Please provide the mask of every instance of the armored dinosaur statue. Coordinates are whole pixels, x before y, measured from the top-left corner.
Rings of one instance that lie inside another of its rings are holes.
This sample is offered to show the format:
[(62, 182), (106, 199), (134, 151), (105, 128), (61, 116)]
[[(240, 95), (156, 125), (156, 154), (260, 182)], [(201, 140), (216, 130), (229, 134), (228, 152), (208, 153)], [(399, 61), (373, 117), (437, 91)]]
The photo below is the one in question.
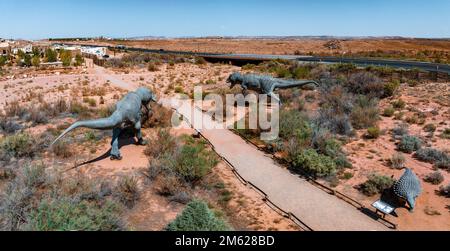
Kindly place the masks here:
[(142, 114), (141, 110), (142, 106), (149, 112), (148, 104), (152, 101), (156, 102), (156, 97), (149, 89), (142, 87), (133, 92), (130, 92), (121, 100), (116, 104), (116, 109), (110, 117), (93, 120), (76, 122), (64, 131), (51, 145), (54, 144), (68, 133), (77, 128), (84, 127), (86, 128), (103, 130), (112, 129), (113, 132), (111, 146), (111, 160), (122, 160), (119, 149), (119, 136), (122, 129), (128, 126), (134, 126), (139, 145), (147, 145), (142, 136), (141, 129), (141, 122)]
[(231, 83), (230, 88), (232, 88), (236, 85), (241, 85), (244, 96), (248, 90), (253, 90), (258, 92), (262, 94), (266, 94), (280, 103), (281, 103), (280, 99), (274, 95), (274, 91), (278, 89), (286, 89), (290, 88), (299, 87), (309, 84), (313, 84), (319, 86), (317, 82), (309, 80), (295, 81), (297, 80), (286, 80), (274, 78), (270, 76), (264, 75), (247, 74), (243, 75), (237, 72), (231, 74), (227, 80), (227, 83)]
[(393, 185), (394, 193), (399, 197), (405, 199), (410, 208), (411, 213), (414, 209), (415, 205), (415, 200), (419, 195), (421, 192), (421, 187), (420, 182), (416, 175), (408, 168), (407, 167), (404, 173), (397, 182)]

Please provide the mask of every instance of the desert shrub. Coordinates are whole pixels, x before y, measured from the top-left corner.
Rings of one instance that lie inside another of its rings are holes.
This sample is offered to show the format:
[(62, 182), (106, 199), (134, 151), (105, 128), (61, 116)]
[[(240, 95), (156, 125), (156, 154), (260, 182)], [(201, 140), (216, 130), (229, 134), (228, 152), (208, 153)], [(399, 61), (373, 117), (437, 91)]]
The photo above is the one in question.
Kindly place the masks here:
[(381, 79), (380, 79), (375, 75), (369, 72), (360, 72), (352, 74), (349, 78), (346, 86), (350, 91), (356, 94), (360, 94), (367, 95), (370, 97), (382, 97), (384, 94), (384, 85)]
[(25, 117), (26, 121), (31, 122), (35, 125), (40, 124), (44, 124), (48, 123), (48, 119), (47, 114), (43, 110), (36, 108), (32, 108), (29, 110), (29, 114), (26, 116)]
[(177, 93), (178, 93), (182, 94), (185, 93), (183, 87), (181, 86), (176, 86), (174, 90), (176, 94)]
[(86, 97), (84, 99), (83, 97), (83, 102), (86, 103), (91, 107), (96, 107), (97, 105), (97, 101), (95, 99)]
[(328, 130), (322, 128), (318, 128), (313, 130), (312, 141), (312, 145), (317, 151), (319, 153), (323, 154), (332, 158), (335, 162), (338, 168), (349, 168), (353, 166), (348, 160), (346, 155), (343, 150), (340, 142), (334, 138)]
[(2, 116), (0, 116), (0, 131), (2, 131), (7, 134), (13, 134), (23, 128), (23, 126), (16, 122), (12, 120)]
[(371, 99), (366, 96), (359, 95), (355, 101), (355, 105), (351, 113), (350, 117), (353, 127), (358, 128), (356, 129), (361, 129), (369, 127), (374, 126), (379, 119), (378, 100), (374, 99)]
[(403, 152), (407, 153), (411, 153), (420, 149), (422, 144), (422, 141), (418, 138), (414, 136), (408, 135), (404, 135), (398, 145), (398, 149)]
[(143, 128), (156, 127), (170, 127), (172, 124), (171, 118), (172, 120), (173, 111), (159, 104), (156, 104), (152, 103), (150, 108), (151, 112), (148, 115), (148, 117), (143, 124)]
[(34, 138), (28, 134), (24, 133), (20, 133), (14, 135), (8, 136), (0, 140), (0, 157), (3, 156), (4, 158), (13, 157), (19, 158), (24, 157), (33, 157), (37, 150), (36, 142)]
[(115, 111), (116, 110), (116, 106), (114, 105), (111, 105), (97, 109), (97, 113), (99, 117), (104, 118), (110, 117)]
[(149, 70), (147, 71), (154, 72), (159, 71), (159, 69), (157, 65), (153, 62), (150, 62), (148, 65), (147, 69)]
[(363, 183), (359, 185), (359, 190), (364, 194), (368, 196), (372, 196), (383, 192), (383, 191), (392, 187), (395, 181), (395, 180), (389, 177), (381, 175), (375, 174), (373, 174), (368, 176), (368, 180)]
[(408, 134), (409, 132), (409, 125), (406, 123), (401, 123), (401, 124), (395, 127), (392, 131), (394, 136), (403, 136)]
[(167, 129), (159, 129), (154, 136), (150, 137), (149, 139), (150, 145), (149, 143), (143, 153), (147, 155), (148, 156), (153, 158), (157, 158), (160, 156), (164, 154), (171, 154), (176, 149), (178, 142), (177, 144), (177, 139), (171, 135), (169, 130)]
[(441, 172), (437, 171), (429, 174), (424, 178), (424, 181), (428, 182), (435, 185), (439, 185), (440, 184), (444, 181), (444, 177)]
[(382, 115), (386, 117), (392, 117), (394, 115), (395, 111), (396, 110), (392, 107), (388, 107), (386, 108), (385, 108)]
[(365, 137), (369, 139), (375, 139), (379, 137), (381, 133), (379, 128), (377, 127), (369, 127), (366, 132)]
[(401, 153), (394, 153), (390, 160), (391, 167), (396, 169), (400, 169), (404, 168), (405, 162), (405, 156)]
[(396, 80), (389, 82), (384, 85), (384, 92), (383, 96), (385, 97), (389, 97), (394, 95), (397, 91), (400, 85), (400, 81)]
[(427, 132), (435, 132), (436, 128), (436, 127), (435, 125), (430, 123), (431, 124), (426, 124), (423, 128), (424, 131)]
[(424, 148), (417, 150), (417, 151), (414, 156), (418, 159), (425, 162), (434, 163), (440, 160), (445, 159), (450, 157), (445, 153), (436, 149), (432, 148)]
[(195, 60), (195, 64), (202, 65), (207, 63), (207, 61), (202, 57), (196, 57)]
[(442, 138), (446, 139), (450, 139), (450, 128), (446, 128), (441, 135)]
[(133, 176), (125, 176), (120, 178), (116, 186), (115, 191), (115, 195), (118, 199), (121, 202), (128, 207), (131, 208), (134, 206), (140, 195), (139, 193), (138, 182), (137, 178)]
[(13, 117), (15, 116), (22, 117), (27, 114), (28, 111), (27, 110), (24, 106), (17, 101), (13, 101), (11, 102), (5, 106), (4, 111), (5, 109), (5, 115), (8, 117)]
[(77, 115), (81, 117), (87, 117), (89, 114), (89, 109), (85, 106), (78, 102), (74, 101), (73, 100), (70, 104), (70, 110), (69, 108), (70, 113), (76, 114)]
[(306, 115), (297, 110), (282, 110), (280, 113), (280, 137), (286, 140), (293, 138), (295, 138), (300, 146), (309, 146), (311, 142), (311, 137), (312, 131), (309, 120)]
[(88, 201), (78, 201), (68, 198), (58, 198), (56, 199), (42, 200), (36, 210), (30, 213), (28, 217), (28, 222), (27, 229), (35, 231), (106, 231), (121, 230), (123, 229), (118, 214), (118, 206), (114, 203), (110, 201), (100, 206)]
[(18, 172), (14, 180), (10, 182), (5, 190), (0, 196), (0, 230), (7, 230), (57, 231), (110, 230), (123, 230), (124, 226), (120, 220), (121, 210), (120, 206), (112, 200), (108, 199), (109, 194), (102, 181), (98, 189), (98, 181), (88, 180), (82, 176), (72, 177), (63, 177), (60, 175), (50, 175), (46, 173), (44, 165), (24, 165)]
[(320, 108), (318, 116), (314, 119), (314, 123), (320, 127), (326, 128), (332, 132), (337, 134), (344, 135), (348, 136), (353, 134), (353, 127), (351, 123), (348, 115), (344, 114), (338, 114), (332, 109), (324, 109)]
[(442, 196), (446, 196), (444, 197), (450, 198), (450, 184), (449, 184), (445, 186), (441, 186), (439, 189), (439, 194)]
[(405, 108), (406, 104), (405, 101), (404, 101), (400, 99), (399, 99), (397, 100), (396, 100), (391, 103), (394, 108), (397, 109), (401, 109)]
[(200, 200), (194, 200), (188, 204), (181, 214), (177, 216), (177, 218), (166, 227), (166, 230), (171, 231), (224, 231), (231, 230), (231, 227), (223, 220), (215, 216), (214, 212), (208, 208), (208, 205), (204, 202)]
[(210, 150), (206, 148), (206, 142), (202, 140), (194, 140), (190, 138), (186, 142), (181, 148), (176, 157), (176, 164), (174, 167), (175, 172), (179, 175), (185, 180), (189, 182), (197, 181), (207, 174), (213, 167), (217, 165), (218, 160), (215, 154)]
[(353, 108), (353, 96), (349, 93), (340, 85), (334, 85), (328, 88), (322, 88), (320, 98), (320, 104), (322, 108), (331, 109), (338, 114), (350, 114)]
[(157, 180), (157, 190), (160, 195), (165, 196), (174, 196), (182, 191), (184, 187), (183, 181), (172, 172), (167, 172), (166, 170)]
[(68, 145), (68, 142), (59, 141), (52, 146), (52, 150), (55, 155), (59, 157), (66, 158), (73, 156), (72, 148)]
[(333, 159), (325, 155), (319, 154), (313, 149), (306, 149), (296, 156), (293, 161), (293, 168), (302, 170), (309, 174), (310, 174), (316, 177), (321, 177), (328, 176), (332, 175), (336, 173), (336, 164)]

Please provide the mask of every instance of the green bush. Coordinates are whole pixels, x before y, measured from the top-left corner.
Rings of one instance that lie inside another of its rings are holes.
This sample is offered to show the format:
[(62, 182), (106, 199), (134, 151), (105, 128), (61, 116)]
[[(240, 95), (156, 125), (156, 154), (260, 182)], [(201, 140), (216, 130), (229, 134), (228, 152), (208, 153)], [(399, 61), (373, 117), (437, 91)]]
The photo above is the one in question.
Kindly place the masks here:
[(441, 172), (437, 171), (429, 174), (424, 178), (424, 181), (428, 182), (434, 185), (438, 185), (442, 183), (444, 181), (444, 177)]
[(381, 133), (379, 128), (377, 127), (369, 127), (367, 130), (367, 132), (365, 136), (367, 137), (365, 138), (371, 139), (375, 139), (379, 137)]
[(401, 140), (398, 146), (398, 149), (403, 152), (407, 153), (411, 153), (420, 149), (422, 144), (422, 141), (418, 138), (414, 136), (408, 135), (404, 135)]
[(395, 111), (396, 110), (392, 107), (389, 107), (385, 108), (383, 112), (383, 116), (388, 117), (392, 117), (394, 115)]
[(422, 161), (428, 162), (436, 165), (436, 167), (444, 169), (449, 169), (450, 167), (450, 156), (447, 154), (443, 152), (436, 149), (430, 148), (424, 148), (417, 150), (414, 156), (418, 159)]
[(424, 131), (427, 132), (435, 132), (436, 128), (436, 127), (435, 125), (430, 123), (431, 124), (426, 124), (423, 128)]
[(294, 169), (300, 169), (304, 171), (309, 174), (319, 177), (334, 175), (336, 172), (336, 164), (333, 159), (325, 155), (319, 154), (313, 149), (304, 150), (294, 158), (293, 163)]
[(212, 168), (217, 165), (218, 161), (216, 155), (210, 150), (206, 148), (206, 142), (201, 140), (197, 141), (191, 140), (182, 146), (180, 151), (176, 157), (176, 164), (174, 167), (176, 173), (189, 182), (195, 181), (200, 179), (208, 173), (209, 173)]
[(446, 128), (441, 135), (442, 138), (446, 139), (450, 139), (450, 128)]
[(365, 183), (360, 184), (359, 189), (362, 193), (368, 196), (372, 196), (381, 193), (386, 189), (388, 189), (392, 187), (395, 181), (395, 180), (389, 177), (381, 175), (374, 174), (370, 175), (369, 175), (368, 179)]
[(207, 204), (200, 200), (194, 200), (188, 204), (181, 214), (177, 216), (177, 218), (166, 227), (166, 231), (224, 231), (231, 230), (231, 227), (223, 220), (215, 216), (215, 214), (209, 209)]
[(397, 109), (401, 109), (405, 108), (406, 104), (405, 101), (404, 101), (400, 99), (399, 99), (395, 101), (394, 101), (391, 103), (394, 108)]
[(59, 199), (42, 200), (36, 210), (29, 215), (27, 229), (34, 231), (107, 231), (122, 230), (118, 213), (118, 207), (114, 202), (109, 202), (104, 205), (100, 206), (94, 203), (85, 201), (78, 201), (67, 198), (59, 198)]
[(20, 133), (14, 135), (8, 136), (0, 140), (0, 157), (4, 158), (17, 157), (15, 158), (28, 157), (33, 157), (37, 151), (37, 147), (35, 139), (27, 133)]
[(353, 126), (357, 129), (361, 129), (369, 127), (374, 126), (379, 119), (378, 100), (376, 99), (371, 99), (366, 96), (359, 95), (355, 101), (354, 107), (351, 113), (350, 118)]
[(280, 113), (280, 137), (286, 140), (293, 138), (295, 138), (301, 146), (309, 146), (311, 142), (312, 131), (309, 120), (306, 115), (297, 110), (282, 110)]
[(385, 84), (384, 87), (384, 97), (389, 97), (394, 95), (398, 89), (400, 85), (400, 83), (397, 79), (397, 81), (393, 81)]

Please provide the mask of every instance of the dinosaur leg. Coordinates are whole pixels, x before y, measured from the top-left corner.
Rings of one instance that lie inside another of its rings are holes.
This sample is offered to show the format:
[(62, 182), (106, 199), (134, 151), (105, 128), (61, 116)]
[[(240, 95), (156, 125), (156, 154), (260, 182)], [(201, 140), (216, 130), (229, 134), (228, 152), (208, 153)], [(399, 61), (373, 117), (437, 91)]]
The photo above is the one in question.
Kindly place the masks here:
[(111, 160), (121, 160), (122, 158), (120, 154), (119, 147), (119, 138), (121, 130), (121, 129), (117, 127), (113, 129), (113, 133), (111, 145)]
[(141, 127), (141, 122), (139, 121), (135, 124), (136, 136), (138, 140), (137, 144), (140, 145), (147, 145), (147, 141), (144, 140), (142, 136)]
[(281, 100), (272, 92), (270, 92), (269, 94), (268, 92), (268, 96), (272, 97), (271, 98), (275, 100), (281, 105)]

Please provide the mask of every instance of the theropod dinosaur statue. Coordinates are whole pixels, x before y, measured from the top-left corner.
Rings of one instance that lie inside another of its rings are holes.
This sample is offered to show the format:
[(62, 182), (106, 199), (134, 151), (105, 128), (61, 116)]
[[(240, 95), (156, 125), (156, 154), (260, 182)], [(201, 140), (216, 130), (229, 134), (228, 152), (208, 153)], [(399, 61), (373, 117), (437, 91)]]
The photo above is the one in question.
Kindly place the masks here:
[(243, 75), (237, 72), (235, 72), (228, 77), (227, 83), (231, 83), (230, 88), (233, 88), (234, 86), (239, 84), (242, 87), (244, 96), (248, 90), (253, 90), (258, 92), (262, 94), (266, 94), (280, 103), (281, 103), (280, 99), (274, 94), (274, 91), (278, 89), (286, 89), (290, 88), (299, 87), (309, 84), (313, 84), (319, 86), (317, 82), (310, 80), (303, 80), (299, 81), (295, 80), (286, 80), (274, 78), (270, 76), (264, 75), (247, 74)]
[(122, 160), (119, 149), (119, 136), (122, 129), (128, 126), (134, 126), (139, 145), (147, 145), (142, 136), (141, 129), (141, 123), (142, 113), (141, 111), (142, 105), (148, 113), (149, 109), (148, 104), (152, 101), (156, 102), (156, 97), (149, 89), (142, 87), (133, 92), (130, 92), (121, 100), (116, 104), (116, 109), (110, 117), (100, 119), (85, 121), (80, 121), (76, 122), (64, 131), (52, 144), (54, 144), (72, 130), (82, 127), (93, 129), (99, 129), (101, 130), (112, 129), (113, 131), (111, 146), (111, 160)]

